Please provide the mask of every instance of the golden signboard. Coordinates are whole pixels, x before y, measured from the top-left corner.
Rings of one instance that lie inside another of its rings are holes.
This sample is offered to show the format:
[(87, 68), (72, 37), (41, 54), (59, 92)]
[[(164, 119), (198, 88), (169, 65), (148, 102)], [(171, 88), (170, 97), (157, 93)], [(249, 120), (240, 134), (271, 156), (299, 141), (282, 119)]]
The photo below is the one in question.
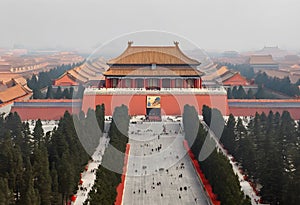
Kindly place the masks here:
[(161, 102), (161, 97), (159, 96), (147, 96), (147, 108), (159, 108), (161, 107), (161, 103), (160, 100)]

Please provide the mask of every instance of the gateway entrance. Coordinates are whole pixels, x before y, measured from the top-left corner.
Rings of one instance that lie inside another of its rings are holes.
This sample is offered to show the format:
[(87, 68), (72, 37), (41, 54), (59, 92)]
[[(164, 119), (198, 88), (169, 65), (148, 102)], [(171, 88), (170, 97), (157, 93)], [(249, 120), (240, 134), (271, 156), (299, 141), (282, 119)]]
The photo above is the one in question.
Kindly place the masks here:
[(147, 96), (146, 105), (146, 119), (152, 121), (161, 121), (161, 97), (159, 96)]

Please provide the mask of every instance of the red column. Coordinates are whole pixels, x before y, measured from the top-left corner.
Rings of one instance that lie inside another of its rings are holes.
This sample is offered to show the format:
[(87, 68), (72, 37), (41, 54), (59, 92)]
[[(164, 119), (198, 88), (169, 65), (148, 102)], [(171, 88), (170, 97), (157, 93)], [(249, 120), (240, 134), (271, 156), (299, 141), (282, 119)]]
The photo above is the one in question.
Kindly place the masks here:
[(200, 78), (200, 88), (202, 88), (202, 78)]
[(171, 88), (175, 88), (175, 79), (171, 79)]
[(132, 88), (136, 88), (136, 81), (135, 80), (137, 79), (132, 79), (131, 86)]
[(109, 81), (106, 77), (105, 79), (105, 87), (108, 88), (109, 88)]
[(196, 88), (199, 88), (199, 79), (196, 79)]
[(144, 88), (148, 87), (147, 86), (147, 82), (145, 78), (144, 80)]
[(187, 84), (186, 79), (183, 79), (183, 88), (187, 88)]
[(159, 79), (159, 87), (162, 88), (162, 79)]

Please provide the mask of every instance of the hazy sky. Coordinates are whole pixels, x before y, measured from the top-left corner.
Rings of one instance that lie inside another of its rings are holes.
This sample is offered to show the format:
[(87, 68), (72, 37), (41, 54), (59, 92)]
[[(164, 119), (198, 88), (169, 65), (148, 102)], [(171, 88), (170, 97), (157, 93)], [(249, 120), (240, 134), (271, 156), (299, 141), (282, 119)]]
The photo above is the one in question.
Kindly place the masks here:
[(57, 47), (80, 48), (90, 48), (110, 40), (125, 33), (149, 29), (166, 31), (177, 34), (191, 40), (204, 49), (237, 50), (258, 49), (264, 46), (278, 46), (285, 49), (295, 49), (300, 50), (300, 0), (187, 0), (105, 0), (0, 0), (0, 46), (11, 47), (14, 43), (32, 47)]

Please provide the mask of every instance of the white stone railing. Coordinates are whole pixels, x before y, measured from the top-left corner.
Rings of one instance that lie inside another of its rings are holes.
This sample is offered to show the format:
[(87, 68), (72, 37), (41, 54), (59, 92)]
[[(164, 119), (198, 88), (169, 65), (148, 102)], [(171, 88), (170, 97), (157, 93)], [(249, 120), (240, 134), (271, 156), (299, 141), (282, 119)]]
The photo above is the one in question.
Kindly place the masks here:
[(142, 88), (86, 88), (85, 91), (85, 95), (102, 94), (102, 95), (107, 94), (130, 94), (130, 95), (134, 94), (138, 95), (139, 94), (213, 94), (225, 94), (223, 95), (227, 94), (225, 89), (222, 87), (218, 88), (162, 88), (159, 90), (154, 90)]

